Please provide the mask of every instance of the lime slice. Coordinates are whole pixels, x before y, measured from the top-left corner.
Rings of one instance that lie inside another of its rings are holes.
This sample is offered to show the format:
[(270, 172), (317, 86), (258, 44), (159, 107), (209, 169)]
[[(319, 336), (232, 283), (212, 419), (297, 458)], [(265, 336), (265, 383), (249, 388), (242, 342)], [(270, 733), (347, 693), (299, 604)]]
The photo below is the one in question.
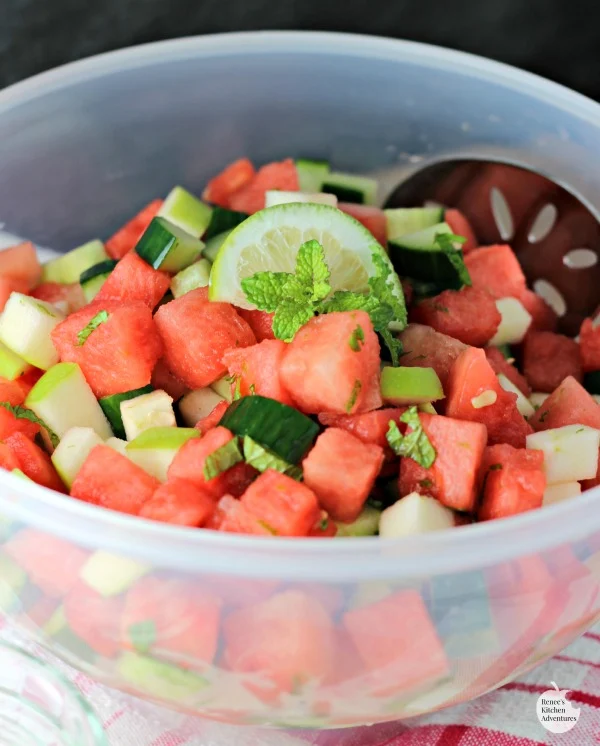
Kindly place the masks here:
[(330, 282), (333, 291), (344, 290), (364, 293), (369, 289), (368, 279), (376, 274), (372, 255), (380, 255), (393, 271), (389, 282), (399, 299), (403, 298), (401, 286), (384, 249), (364, 226), (352, 217), (333, 207), (310, 203), (289, 203), (264, 209), (247, 219), (231, 232), (219, 250), (211, 271), (209, 295), (212, 301), (229, 302), (241, 308), (252, 309), (241, 287), (242, 280), (259, 272), (265, 271), (294, 273), (298, 248), (308, 240), (315, 239), (323, 246), (327, 264), (331, 273)]

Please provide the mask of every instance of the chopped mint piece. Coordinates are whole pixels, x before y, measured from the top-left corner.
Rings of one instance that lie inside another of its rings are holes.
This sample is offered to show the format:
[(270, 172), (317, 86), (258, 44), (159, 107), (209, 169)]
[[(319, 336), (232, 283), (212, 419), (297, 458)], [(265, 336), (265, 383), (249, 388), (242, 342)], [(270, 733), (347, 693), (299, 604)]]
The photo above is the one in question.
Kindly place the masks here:
[(280, 273), (267, 272), (259, 272), (250, 277), (243, 279), (241, 283), (244, 292), (248, 300), (260, 310), (271, 312), (276, 311), (278, 306), (286, 297), (284, 293), (285, 286), (291, 276), (289, 273), (280, 272)]
[(358, 352), (362, 349), (362, 344), (365, 340), (364, 331), (360, 325), (357, 325), (353, 331), (350, 337), (349, 342), (349, 346), (353, 351)]
[(417, 406), (411, 406), (400, 416), (400, 421), (408, 425), (410, 430), (406, 435), (402, 435), (396, 423), (391, 419), (386, 437), (390, 446), (398, 456), (409, 457), (426, 469), (433, 465), (437, 454), (425, 432), (419, 417)]
[(447, 257), (456, 271), (462, 287), (467, 286), (472, 286), (472, 283), (469, 272), (465, 264), (462, 252), (455, 249), (455, 244), (464, 244), (467, 239), (461, 236), (449, 233), (438, 233), (435, 237), (434, 241), (440, 248)]
[(100, 325), (108, 320), (109, 316), (108, 311), (102, 310), (92, 318), (85, 328), (78, 332), (77, 336), (78, 342), (78, 346), (83, 346), (89, 337)]
[(285, 461), (252, 439), (250, 436), (246, 435), (243, 441), (243, 448), (244, 458), (247, 463), (258, 471), (263, 472), (269, 469), (273, 469), (289, 476), (298, 481), (302, 480), (302, 472), (301, 468)]
[(23, 419), (28, 420), (38, 425), (46, 430), (53, 447), (57, 447), (59, 443), (59, 438), (48, 426), (45, 422), (41, 419), (31, 410), (21, 406), (13, 406), (7, 402), (0, 402), (0, 406), (12, 413), (17, 419)]
[(205, 460), (203, 471), (204, 478), (208, 481), (218, 476), (243, 460), (239, 447), (237, 438), (234, 438), (209, 455)]
[(156, 626), (153, 620), (146, 620), (129, 626), (128, 630), (129, 638), (134, 648), (139, 652), (144, 653), (148, 652), (156, 640)]
[(360, 380), (356, 379), (349, 399), (345, 406), (346, 412), (350, 413), (356, 402), (359, 394), (361, 390), (362, 384)]

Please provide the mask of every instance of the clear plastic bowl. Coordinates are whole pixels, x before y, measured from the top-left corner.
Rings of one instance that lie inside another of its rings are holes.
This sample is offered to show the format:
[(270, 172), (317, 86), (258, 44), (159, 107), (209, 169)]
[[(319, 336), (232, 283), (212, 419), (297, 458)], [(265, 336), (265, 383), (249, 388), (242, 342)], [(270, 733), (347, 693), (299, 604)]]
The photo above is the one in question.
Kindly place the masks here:
[[(599, 618), (600, 518), (597, 489), (569, 502), (514, 518), (405, 540), (265, 540), (171, 527), (97, 509), (0, 472), (2, 607), (17, 627), (40, 640), (50, 651), (103, 683), (171, 709), (232, 722), (325, 728), (406, 718), (478, 696), (508, 681), (560, 650)], [(483, 59), (423, 45), (358, 36), (315, 33), (250, 33), (198, 38), (150, 45), (86, 60), (34, 78), (0, 93), (0, 209), (8, 230), (63, 251), (96, 236), (107, 236), (144, 204), (180, 182), (197, 191), (223, 165), (244, 154), (259, 162), (291, 155), (330, 159), (338, 169), (381, 173), (389, 182), (434, 157), (467, 151), (504, 153), (574, 187), (590, 205), (600, 205), (600, 106), (574, 93), (531, 75)]]

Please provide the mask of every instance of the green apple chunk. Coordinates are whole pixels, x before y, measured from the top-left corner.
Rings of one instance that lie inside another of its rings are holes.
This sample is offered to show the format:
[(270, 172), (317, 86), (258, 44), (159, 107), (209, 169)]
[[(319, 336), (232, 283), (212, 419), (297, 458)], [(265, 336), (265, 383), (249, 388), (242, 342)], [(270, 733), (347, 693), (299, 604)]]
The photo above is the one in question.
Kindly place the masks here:
[(86, 270), (97, 264), (110, 259), (102, 242), (96, 239), (74, 249), (59, 257), (44, 264), (42, 278), (43, 282), (50, 282), (71, 284), (79, 282), (81, 274)]
[(70, 489), (79, 471), (93, 448), (104, 442), (92, 428), (84, 427), (74, 427), (67, 431), (60, 441), (51, 457), (53, 463), (59, 475), (66, 486)]
[(76, 363), (64, 363), (56, 364), (42, 376), (29, 393), (24, 404), (47, 424), (50, 429), (61, 439), (72, 428), (79, 427), (91, 428), (103, 441), (111, 436), (112, 432), (110, 426), (80, 368)]
[(0, 317), (0, 341), (14, 353), (30, 364), (41, 369), (46, 370), (58, 362), (59, 356), (52, 342), (51, 333), (55, 326), (61, 322), (65, 317), (51, 304), (13, 291)]
[(223, 397), (211, 388), (207, 387), (193, 391), (185, 395), (178, 403), (179, 411), (186, 425), (193, 427), (200, 420), (209, 415), (212, 411), (220, 402), (224, 401)]
[(29, 368), (29, 364), (21, 357), (8, 348), (7, 346), (0, 342), (0, 377), (10, 380), (14, 380), (24, 373)]
[(211, 384), (210, 387), (213, 391), (220, 395), (222, 399), (226, 400), (230, 404), (233, 400), (232, 385), (232, 379), (230, 375), (226, 375)]
[(128, 441), (132, 441), (139, 435), (146, 430), (159, 427), (163, 428), (176, 427), (176, 420), (173, 408), (173, 400), (164, 390), (155, 390), (155, 391), (122, 401), (120, 405), (121, 417), (125, 434)]
[(439, 377), (433, 368), (423, 367), (395, 367), (385, 366), (381, 372), (381, 393), (384, 403), (398, 405), (416, 404), (435, 401), (444, 398), (444, 392)]
[(503, 374), (499, 373), (497, 376), (501, 387), (506, 391), (516, 394), (517, 398), (516, 405), (518, 410), (523, 416), (527, 418), (531, 416), (535, 413), (535, 408), (522, 391), (516, 386)]
[(155, 427), (144, 431), (136, 438), (127, 444), (126, 451), (128, 458), (161, 482), (166, 482), (168, 469), (180, 448), (191, 439), (202, 436), (200, 431), (193, 428)]
[(181, 704), (194, 701), (199, 693), (211, 685), (207, 679), (196, 674), (173, 665), (159, 661), (151, 657), (132, 652), (127, 652), (118, 660), (116, 665), (117, 671), (122, 678), (140, 692), (159, 699), (167, 699)]
[(105, 441), (105, 445), (111, 448), (122, 455), (127, 457), (128, 455), (126, 449), (128, 444), (127, 441), (121, 439), (116, 437), (111, 437)]
[(105, 597), (117, 595), (128, 589), (144, 575), (148, 572), (149, 567), (130, 558), (109, 553), (105, 551), (98, 551), (91, 555), (80, 570), (80, 578), (91, 588)]
[(180, 186), (176, 186), (169, 193), (158, 213), (158, 217), (163, 217), (195, 238), (200, 238), (206, 230), (210, 222), (212, 214), (212, 208), (205, 204), (186, 190)]
[(526, 442), (527, 448), (541, 450), (544, 455), (544, 468), (548, 485), (591, 479), (595, 477), (597, 472), (600, 441), (600, 431), (587, 426), (574, 424), (534, 433), (527, 436)]

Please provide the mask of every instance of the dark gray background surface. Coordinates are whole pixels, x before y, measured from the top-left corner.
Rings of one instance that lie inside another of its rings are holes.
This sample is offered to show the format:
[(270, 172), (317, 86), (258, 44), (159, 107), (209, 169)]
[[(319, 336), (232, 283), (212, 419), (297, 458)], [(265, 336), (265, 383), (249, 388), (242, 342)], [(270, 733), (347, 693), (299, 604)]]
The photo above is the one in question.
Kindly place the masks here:
[(0, 86), (68, 61), (100, 52), (149, 41), (197, 34), (236, 30), (267, 29), (315, 29), (349, 31), (391, 36), (429, 42), (477, 53), (525, 68), (568, 85), (600, 100), (600, 6), (596, 0), (336, 0), (169, 0), (0, 0)]

